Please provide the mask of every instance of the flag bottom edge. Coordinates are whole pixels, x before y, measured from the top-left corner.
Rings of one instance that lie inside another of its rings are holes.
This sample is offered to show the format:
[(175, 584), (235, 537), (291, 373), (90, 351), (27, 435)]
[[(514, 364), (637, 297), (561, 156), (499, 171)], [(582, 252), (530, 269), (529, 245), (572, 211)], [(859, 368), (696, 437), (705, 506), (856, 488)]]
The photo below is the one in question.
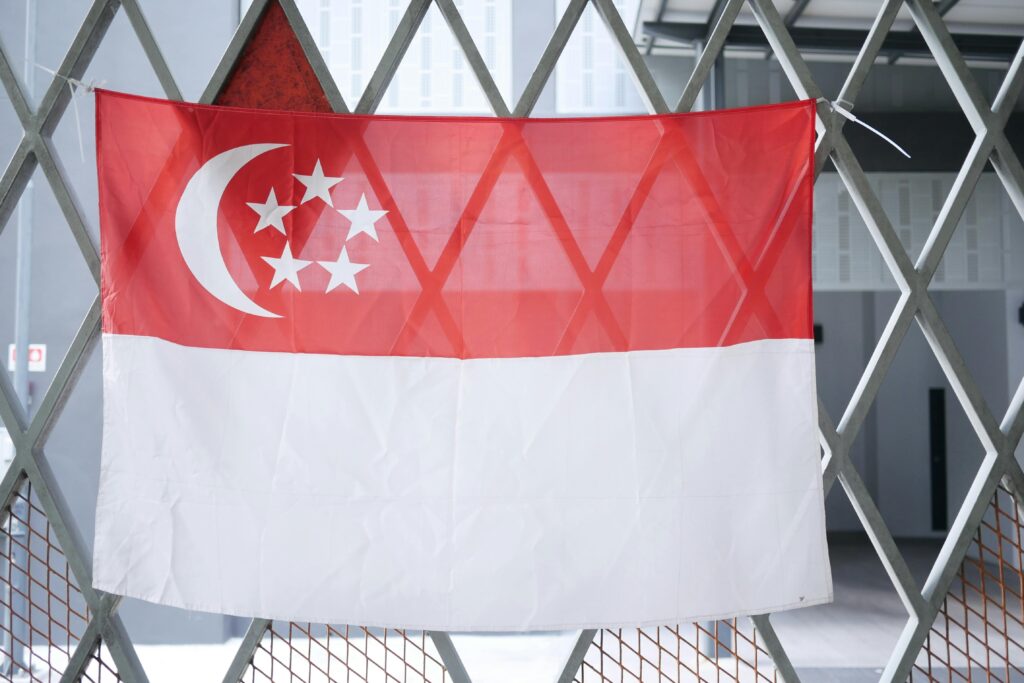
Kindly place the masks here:
[(193, 611), (245, 618), (320, 624), (344, 624), (371, 628), (425, 631), (488, 633), (530, 633), (559, 630), (609, 629), (632, 628), (650, 628), (705, 621), (717, 621), (786, 611), (800, 608), (817, 606), (833, 602), (834, 596), (829, 572), (829, 591), (824, 595), (810, 597), (797, 601), (718, 613), (690, 615), (650, 619), (637, 622), (619, 621), (548, 623), (533, 624), (526, 629), (515, 625), (459, 625), (455, 629), (451, 625), (403, 623), (399, 624), (361, 620), (357, 623), (347, 621), (342, 614), (333, 616), (302, 614), (261, 614), (254, 611), (221, 605), (215, 606), (187, 600), (165, 600), (140, 592), (125, 590), (99, 582), (94, 582), (92, 587), (96, 590), (149, 603)]

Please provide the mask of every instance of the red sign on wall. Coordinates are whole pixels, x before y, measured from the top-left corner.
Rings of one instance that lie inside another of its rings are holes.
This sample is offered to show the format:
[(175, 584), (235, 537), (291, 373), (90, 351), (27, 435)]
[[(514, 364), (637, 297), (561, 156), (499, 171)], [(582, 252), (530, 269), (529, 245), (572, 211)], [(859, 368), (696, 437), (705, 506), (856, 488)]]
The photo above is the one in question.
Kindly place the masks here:
[[(46, 368), (46, 344), (30, 344), (28, 350), (28, 368), (30, 372), (45, 372)], [(12, 372), (16, 370), (16, 349), (15, 344), (9, 344), (8, 349), (8, 370)]]

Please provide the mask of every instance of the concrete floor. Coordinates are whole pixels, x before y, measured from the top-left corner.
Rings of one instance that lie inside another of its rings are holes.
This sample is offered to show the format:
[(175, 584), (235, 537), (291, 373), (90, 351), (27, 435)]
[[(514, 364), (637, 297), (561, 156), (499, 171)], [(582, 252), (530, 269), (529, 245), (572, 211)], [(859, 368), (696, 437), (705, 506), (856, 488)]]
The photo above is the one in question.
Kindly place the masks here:
[[(804, 683), (855, 683), (877, 681), (909, 617), (866, 536), (859, 534), (830, 534), (829, 544), (833, 575), (835, 600), (831, 604), (779, 613), (771, 617), (780, 638)], [(574, 637), (571, 633), (559, 638), (537, 634), (530, 636), (455, 636), (455, 641), (477, 683), (503, 683), (507, 681), (542, 680), (537, 674), (541, 670), (558, 672)], [(897, 542), (918, 585), (923, 584), (939, 551), (941, 540), (899, 540)], [(554, 682), (556, 674), (543, 678)]]
[[(835, 600), (831, 604), (779, 613), (771, 617), (781, 640), (804, 683), (847, 683), (877, 681), (909, 617), (868, 540), (861, 534), (836, 534), (829, 537)], [(538, 647), (538, 634), (516, 643), (522, 637), (456, 636), (456, 642), (468, 664), (472, 659), (475, 682), (501, 683), (505, 681), (542, 680), (535, 676), (521, 677), (522, 668), (529, 659), (534, 674), (543, 668), (557, 672), (561, 667), (559, 657), (571, 643), (572, 637)], [(918, 585), (923, 584), (939, 551), (941, 539), (898, 540), (898, 544)], [(954, 659), (954, 665), (962, 670), (967, 661)]]
[[(771, 619), (802, 680), (812, 683), (866, 681), (877, 681), (908, 619), (908, 615), (868, 539), (864, 535), (830, 534), (829, 545), (833, 576), (834, 603), (779, 613)], [(899, 546), (918, 585), (923, 584), (939, 550), (941, 540), (916, 540), (899, 541)]]
[[(834, 603), (776, 614), (771, 619), (804, 683), (847, 683), (877, 680), (907, 622), (908, 615), (867, 538), (862, 535), (830, 535), (829, 544), (834, 586)], [(915, 539), (896, 541), (918, 586), (923, 586), (941, 546), (940, 539)], [(976, 666), (979, 659), (985, 661), (984, 650), (976, 634), (981, 632), (980, 621), (971, 616), (972, 637), (969, 646), (975, 659), (972, 680), (987, 680), (984, 670)], [(996, 653), (1007, 651), (1016, 666), (1024, 665), (1024, 651), (1012, 645), (1007, 649), (997, 630), (989, 629), (988, 642)], [(1014, 671), (1008, 676), (1002, 660), (997, 656), (991, 659), (992, 672), (1001, 680), (1024, 680), (1023, 676)], [(1024, 628), (1010, 618), (1006, 627), (1014, 640), (1024, 642)], [(962, 674), (967, 674), (968, 659), (952, 651), (950, 658), (954, 667)], [(950, 641), (963, 647), (965, 639), (962, 632), (952, 626)], [(978, 594), (969, 592), (969, 602), (979, 613), (985, 611)], [(993, 612), (990, 602), (989, 613), (997, 629), (1004, 627), (999, 611)], [(970, 566), (968, 578), (976, 584), (980, 584), (976, 567)], [(990, 600), (998, 601), (998, 594), (993, 590), (989, 592)], [(1018, 620), (1023, 617), (1018, 606), (1015, 615)], [(998, 574), (997, 568), (989, 567), (988, 571)], [(935, 674), (944, 680), (948, 673)], [(917, 660), (925, 665), (925, 657)]]

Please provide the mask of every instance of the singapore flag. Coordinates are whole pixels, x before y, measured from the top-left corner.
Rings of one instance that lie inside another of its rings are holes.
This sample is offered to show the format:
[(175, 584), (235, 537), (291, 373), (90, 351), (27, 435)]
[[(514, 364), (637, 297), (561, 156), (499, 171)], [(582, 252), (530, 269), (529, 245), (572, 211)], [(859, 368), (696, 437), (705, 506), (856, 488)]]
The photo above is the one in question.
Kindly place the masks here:
[(817, 432), (810, 262), (814, 123), (813, 101), (698, 114), (576, 119), (513, 119), (323, 115), (199, 106), (100, 91), (97, 95), (102, 268), (104, 433), (93, 577), (97, 589), (178, 607), (276, 619), (441, 630), (503, 631), (665, 625), (818, 604), (831, 598)]

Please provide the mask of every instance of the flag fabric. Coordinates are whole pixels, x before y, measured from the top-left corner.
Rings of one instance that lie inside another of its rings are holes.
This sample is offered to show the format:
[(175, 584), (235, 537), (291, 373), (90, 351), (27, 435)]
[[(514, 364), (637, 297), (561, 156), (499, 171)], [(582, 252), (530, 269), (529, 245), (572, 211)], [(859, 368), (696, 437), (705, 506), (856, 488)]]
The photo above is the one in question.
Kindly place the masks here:
[(104, 435), (94, 551), (94, 586), (105, 591), (184, 608), (277, 619), (443, 630), (508, 631), (673, 624), (817, 604), (831, 599), (817, 428), (812, 323), (811, 256), (814, 108), (811, 101), (696, 114), (553, 119), (305, 114), (196, 105), (97, 91), (97, 131), (102, 264)]

